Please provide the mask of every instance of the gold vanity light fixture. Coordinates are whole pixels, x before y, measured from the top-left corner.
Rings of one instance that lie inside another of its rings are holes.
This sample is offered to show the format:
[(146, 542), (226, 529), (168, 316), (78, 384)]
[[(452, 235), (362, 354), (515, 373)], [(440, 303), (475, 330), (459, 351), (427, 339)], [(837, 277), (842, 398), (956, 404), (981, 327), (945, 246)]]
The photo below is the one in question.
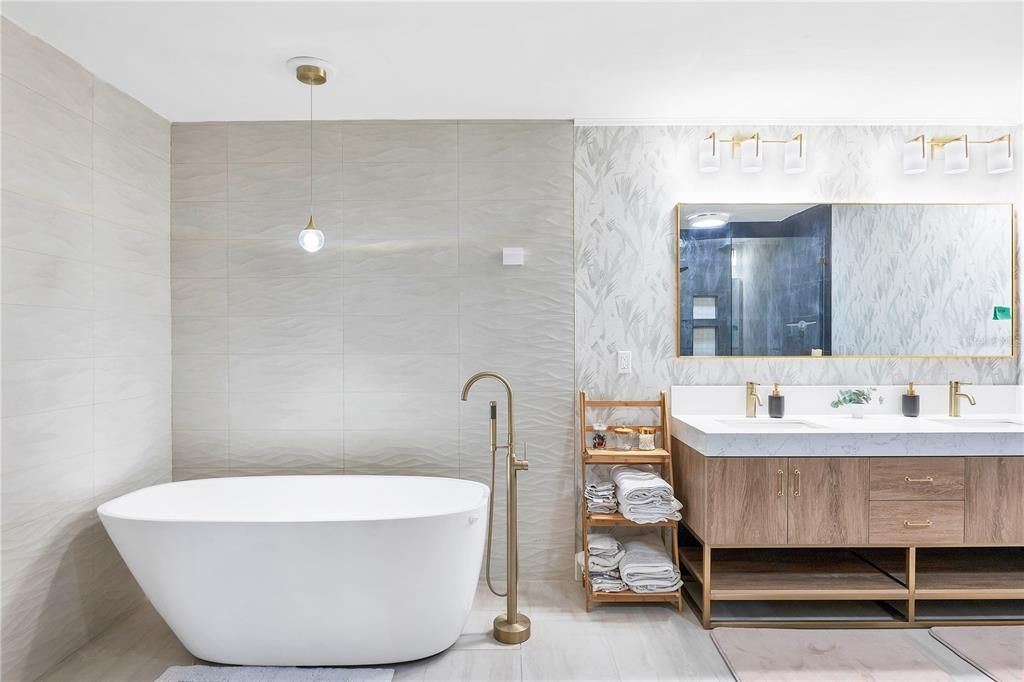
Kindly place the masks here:
[(988, 145), (987, 156), (987, 173), (998, 174), (1014, 171), (1011, 133), (1007, 134), (986, 140), (971, 140), (966, 133), (956, 136), (934, 137), (930, 139), (923, 134), (918, 135), (903, 144), (903, 165), (905, 174), (920, 174), (927, 170), (929, 160), (935, 160), (937, 150), (943, 150), (944, 172), (948, 174), (958, 174), (967, 172), (970, 167), (970, 145)]
[(324, 233), (320, 230), (316, 224), (313, 212), (313, 87), (323, 85), (327, 82), (330, 64), (324, 60), (312, 57), (301, 56), (290, 59), (287, 63), (290, 69), (294, 70), (296, 79), (301, 83), (309, 86), (309, 173), (310, 192), (309, 197), (309, 219), (307, 224), (300, 232), (298, 238), (299, 245), (307, 252), (316, 252), (323, 248), (325, 241)]
[(701, 172), (717, 172), (721, 165), (721, 143), (730, 145), (732, 150), (732, 158), (736, 158), (738, 149), (741, 171), (750, 173), (762, 171), (763, 165), (763, 144), (784, 144), (783, 172), (789, 174), (802, 173), (806, 167), (806, 151), (803, 133), (799, 133), (788, 139), (765, 139), (757, 132), (750, 135), (735, 135), (728, 139), (720, 140), (716, 132), (712, 132), (701, 141), (699, 152), (699, 168)]

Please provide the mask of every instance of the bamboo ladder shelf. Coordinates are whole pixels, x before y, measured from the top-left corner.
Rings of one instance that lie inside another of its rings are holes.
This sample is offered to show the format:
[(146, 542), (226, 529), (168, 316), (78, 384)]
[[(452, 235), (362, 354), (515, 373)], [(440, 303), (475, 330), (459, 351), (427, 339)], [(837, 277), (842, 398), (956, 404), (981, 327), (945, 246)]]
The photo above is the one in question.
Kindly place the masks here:
[[(589, 400), (582, 390), (579, 396), (579, 417), (581, 441), (581, 482), (585, 492), (589, 466), (621, 464), (651, 464), (660, 467), (662, 476), (674, 490), (671, 452), (667, 449), (670, 439), (668, 429), (666, 395), (663, 391), (658, 400)], [(679, 566), (678, 522), (670, 520), (649, 524), (638, 524), (624, 517), (621, 513), (607, 514), (588, 514), (585, 495), (581, 492), (580, 505), (582, 539), (584, 559), (582, 569), (586, 611), (590, 612), (593, 602), (665, 602), (674, 604), (678, 610), (683, 611), (682, 588), (669, 592), (659, 593), (613, 592), (594, 592), (590, 584), (588, 537), (592, 528), (615, 527), (656, 528), (660, 531), (669, 530), (673, 564)], [(634, 430), (643, 427), (653, 427), (660, 436), (660, 446), (654, 450), (636, 450), (594, 449), (588, 445), (588, 434), (593, 431), (593, 425), (587, 419), (587, 410), (600, 408), (659, 409), (659, 424), (618, 424), (609, 426), (626, 426)]]

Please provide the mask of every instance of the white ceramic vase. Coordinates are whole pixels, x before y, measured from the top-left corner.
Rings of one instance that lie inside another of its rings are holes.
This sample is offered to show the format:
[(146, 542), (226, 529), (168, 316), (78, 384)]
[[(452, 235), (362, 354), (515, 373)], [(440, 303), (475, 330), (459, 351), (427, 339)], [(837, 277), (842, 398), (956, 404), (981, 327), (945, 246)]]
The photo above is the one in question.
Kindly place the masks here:
[(857, 419), (863, 419), (865, 411), (866, 405), (862, 404), (850, 404), (849, 406), (852, 418)]

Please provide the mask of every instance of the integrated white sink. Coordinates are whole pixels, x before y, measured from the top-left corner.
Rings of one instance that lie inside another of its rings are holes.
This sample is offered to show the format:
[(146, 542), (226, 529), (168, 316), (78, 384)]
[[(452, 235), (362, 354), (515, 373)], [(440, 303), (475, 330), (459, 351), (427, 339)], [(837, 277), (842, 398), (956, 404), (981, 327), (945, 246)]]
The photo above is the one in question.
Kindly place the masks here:
[(778, 419), (759, 417), (755, 418), (719, 418), (715, 420), (720, 423), (731, 428), (758, 431), (806, 429), (807, 430), (816, 430), (826, 428), (816, 423), (799, 419), (786, 418)]
[(948, 417), (944, 418), (934, 418), (930, 421), (953, 427), (977, 429), (982, 428), (988, 430), (1018, 430), (1024, 428), (1024, 421), (1007, 418), (993, 418)]

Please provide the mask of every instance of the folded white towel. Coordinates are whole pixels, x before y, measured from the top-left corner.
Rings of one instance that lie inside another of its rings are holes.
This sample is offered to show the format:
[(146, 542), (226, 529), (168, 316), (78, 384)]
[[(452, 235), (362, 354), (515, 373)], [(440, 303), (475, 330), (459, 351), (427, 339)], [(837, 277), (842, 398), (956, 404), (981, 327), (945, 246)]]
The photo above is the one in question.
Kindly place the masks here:
[(656, 501), (641, 503), (628, 503), (620, 507), (620, 511), (624, 517), (636, 523), (644, 524), (655, 523), (666, 520), (680, 520), (682, 515), (678, 512), (683, 506), (674, 498), (668, 501)]
[(615, 484), (611, 480), (607, 466), (595, 467), (588, 478), (588, 482), (584, 490), (584, 496), (587, 502), (587, 512), (592, 513), (606, 514), (615, 513), (618, 509), (618, 504), (615, 494)]
[(624, 544), (625, 555), (618, 565), (622, 579), (633, 591), (646, 593), (675, 591), (681, 584), (680, 574), (660, 539), (656, 537), (644, 536), (627, 540)]
[(593, 554), (590, 555), (588, 567), (590, 571), (597, 571), (601, 572), (618, 569), (621, 559), (625, 556), (625, 551), (620, 549), (620, 551), (614, 555), (610, 556), (597, 555)]
[(588, 539), (588, 550), (591, 555), (613, 556), (622, 551), (622, 545), (616, 538), (609, 534), (605, 533), (589, 533), (587, 537)]
[(673, 491), (670, 485), (656, 473), (653, 465), (616, 465), (611, 468), (611, 476), (616, 486), (616, 495), (621, 505), (626, 502), (641, 502), (653, 499), (668, 499), (673, 497)]

